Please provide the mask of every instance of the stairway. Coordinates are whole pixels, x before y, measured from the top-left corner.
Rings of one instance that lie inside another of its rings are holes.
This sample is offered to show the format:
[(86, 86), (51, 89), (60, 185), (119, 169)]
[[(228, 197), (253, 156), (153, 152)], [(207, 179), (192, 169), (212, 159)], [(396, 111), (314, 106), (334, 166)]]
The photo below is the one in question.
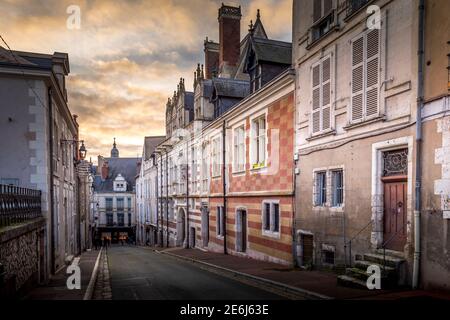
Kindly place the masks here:
[(381, 272), (381, 289), (391, 289), (402, 285), (404, 281), (405, 265), (405, 260), (401, 253), (389, 250), (386, 250), (386, 265), (383, 269), (384, 260), (383, 251), (382, 249), (378, 249), (371, 253), (367, 253), (363, 255), (357, 255), (352, 268), (346, 268), (345, 274), (338, 276), (338, 284), (349, 287), (368, 289), (366, 283), (368, 278), (371, 274), (367, 274), (368, 267), (372, 265), (379, 265)]

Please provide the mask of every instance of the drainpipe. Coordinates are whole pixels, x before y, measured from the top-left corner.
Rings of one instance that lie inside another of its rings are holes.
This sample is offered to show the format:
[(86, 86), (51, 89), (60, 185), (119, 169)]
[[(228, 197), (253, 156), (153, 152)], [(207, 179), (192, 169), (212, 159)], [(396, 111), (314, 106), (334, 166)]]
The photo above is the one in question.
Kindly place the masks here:
[(186, 226), (187, 230), (186, 231), (186, 243), (185, 248), (189, 249), (190, 245), (189, 243), (190, 241), (190, 233), (189, 212), (189, 163), (189, 141), (187, 138), (186, 145), (186, 221), (187, 219)]
[[(163, 175), (163, 157), (162, 152), (160, 156), (161, 164), (160, 172), (161, 186), (161, 195), (160, 208), (161, 226), (160, 241), (161, 247), (164, 247), (164, 244), (163, 239), (164, 241), (163, 234), (164, 230), (163, 229), (164, 224), (163, 217)], [(165, 187), (168, 188), (168, 186)]]
[(49, 157), (50, 179), (50, 193), (49, 197), (51, 201), (49, 201), (50, 223), (51, 230), (50, 231), (50, 247), (51, 273), (55, 274), (55, 241), (55, 237), (54, 230), (55, 232), (54, 205), (54, 201), (53, 174), (54, 169), (53, 162), (53, 118), (52, 95), (52, 90), (50, 86), (48, 89), (48, 102), (49, 114), (48, 118), (49, 138)]
[[(167, 231), (166, 236), (166, 244), (168, 248), (169, 246), (169, 222), (168, 209), (169, 201), (168, 188), (166, 188), (166, 207), (165, 205), (166, 211), (166, 227)], [(168, 154), (166, 151), (166, 184), (168, 187)]]
[(415, 198), (414, 221), (414, 251), (413, 275), (412, 286), (414, 290), (418, 287), (419, 283), (421, 244), (420, 236), (421, 200), (421, 177), (422, 173), (421, 168), (422, 127), (422, 119), (421, 112), (423, 108), (424, 100), (424, 76), (423, 72), (424, 64), (424, 35), (425, 5), (425, 0), (419, 0), (419, 23), (418, 46), (418, 92), (416, 116), (416, 164), (415, 177), (416, 181), (415, 188)]
[(159, 172), (159, 168), (157, 160), (157, 156), (155, 153), (154, 158), (155, 161), (154, 161), (156, 168), (157, 173), (156, 176), (156, 208), (157, 212), (156, 217), (156, 238), (153, 239), (153, 245), (156, 245), (157, 241), (157, 236), (159, 233), (159, 212), (158, 212), (160, 208), (159, 203), (160, 199), (159, 190), (159, 182), (158, 178)]
[(226, 256), (227, 252), (227, 227), (226, 223), (227, 219), (227, 209), (226, 188), (226, 140), (225, 142), (226, 136), (226, 124), (224, 119), (223, 123), (222, 134), (222, 153), (223, 157), (222, 162), (223, 160), (222, 170), (223, 192), (223, 218), (224, 234), (223, 238), (224, 244), (224, 253)]

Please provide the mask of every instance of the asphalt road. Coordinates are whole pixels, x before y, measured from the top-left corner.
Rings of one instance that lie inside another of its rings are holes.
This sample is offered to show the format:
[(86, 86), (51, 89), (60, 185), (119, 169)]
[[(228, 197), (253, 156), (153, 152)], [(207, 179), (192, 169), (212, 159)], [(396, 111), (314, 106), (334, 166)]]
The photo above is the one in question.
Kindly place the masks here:
[(188, 262), (183, 261), (161, 254), (156, 253), (148, 249), (130, 246), (113, 246), (108, 249), (108, 259), (110, 274), (113, 300), (276, 300), (284, 298), (273, 293), (203, 270)]

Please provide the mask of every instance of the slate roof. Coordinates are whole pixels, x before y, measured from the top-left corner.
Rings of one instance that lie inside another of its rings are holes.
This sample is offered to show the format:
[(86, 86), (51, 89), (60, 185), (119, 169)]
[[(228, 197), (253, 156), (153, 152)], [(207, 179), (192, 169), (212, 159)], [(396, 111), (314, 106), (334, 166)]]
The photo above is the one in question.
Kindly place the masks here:
[(292, 65), (292, 44), (287, 42), (280, 41), (260, 38), (253, 38), (252, 44), (258, 60), (268, 62), (281, 64)]
[[(0, 62), (2, 63), (13, 64), (17, 65), (18, 63), (22, 65), (33, 66), (37, 66), (37, 65), (22, 57), (20, 55), (13, 51), (13, 54), (8, 50), (0, 45)], [(51, 64), (51, 59), (50, 62)]]
[(150, 159), (151, 156), (155, 150), (158, 145), (164, 141), (165, 141), (166, 137), (164, 136), (154, 136), (152, 137), (145, 137), (144, 146), (144, 159), (146, 160)]
[(97, 168), (93, 183), (95, 192), (103, 193), (110, 192), (114, 192), (113, 186), (113, 182), (119, 173), (124, 177), (127, 182), (127, 192), (131, 192), (134, 191), (136, 177), (136, 173), (137, 167), (139, 160), (138, 158), (104, 158), (108, 162), (109, 170), (108, 178), (102, 181), (100, 173), (100, 169)]
[(243, 98), (249, 95), (250, 91), (250, 85), (248, 81), (224, 78), (213, 78), (212, 82), (217, 96), (227, 97), (234, 98)]

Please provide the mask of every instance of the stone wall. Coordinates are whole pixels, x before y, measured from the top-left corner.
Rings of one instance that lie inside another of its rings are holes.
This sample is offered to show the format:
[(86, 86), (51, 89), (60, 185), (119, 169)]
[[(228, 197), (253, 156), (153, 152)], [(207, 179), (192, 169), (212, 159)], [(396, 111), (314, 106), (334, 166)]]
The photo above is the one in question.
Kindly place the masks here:
[(29, 285), (38, 281), (39, 276), (39, 264), (40, 250), (39, 246), (40, 240), (40, 234), (44, 227), (44, 219), (40, 218), (18, 226), (16, 226), (0, 229), (0, 263), (3, 264), (6, 274), (5, 280), (15, 278), (15, 291), (21, 290), (24, 285)]

